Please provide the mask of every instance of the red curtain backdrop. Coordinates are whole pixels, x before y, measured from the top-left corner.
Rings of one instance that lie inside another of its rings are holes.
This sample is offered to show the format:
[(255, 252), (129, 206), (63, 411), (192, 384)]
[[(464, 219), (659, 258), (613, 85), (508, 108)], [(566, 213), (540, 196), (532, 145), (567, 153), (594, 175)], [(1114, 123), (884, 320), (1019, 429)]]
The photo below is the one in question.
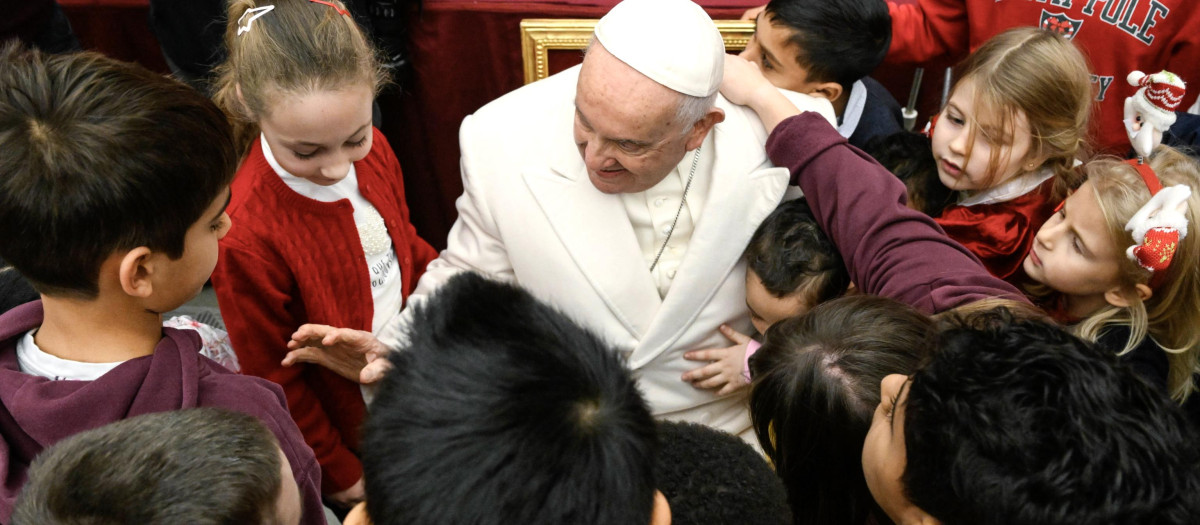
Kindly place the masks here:
[[(437, 248), (444, 248), (446, 236), (456, 217), (454, 201), (461, 193), (457, 131), (463, 118), (488, 102), (524, 84), (518, 23), (524, 18), (600, 18), (617, 0), (561, 0), (538, 2), (503, 0), (425, 0), (421, 12), (412, 18), (411, 72), (379, 100), (383, 114), (383, 131), (388, 136), (403, 166), (412, 219), (420, 234)], [(116, 58), (135, 61), (157, 71), (168, 72), (158, 44), (147, 25), (148, 0), (59, 0), (84, 48), (98, 50)], [(884, 66), (875, 75), (904, 105), (911, 83), (913, 69)], [(699, 0), (713, 19), (737, 19), (743, 11), (766, 0)], [(940, 70), (926, 72), (922, 119), (938, 103), (942, 74)], [(551, 66), (558, 69), (568, 66), (558, 52)]]

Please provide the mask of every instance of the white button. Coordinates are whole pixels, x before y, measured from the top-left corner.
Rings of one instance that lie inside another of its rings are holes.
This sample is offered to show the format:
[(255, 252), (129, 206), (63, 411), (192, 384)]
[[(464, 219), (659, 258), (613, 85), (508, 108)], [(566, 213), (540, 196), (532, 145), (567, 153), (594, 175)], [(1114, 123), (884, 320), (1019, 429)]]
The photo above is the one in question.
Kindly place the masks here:
[(661, 231), (663, 235), (668, 235), (670, 234), (672, 229), (670, 225), (664, 226)]
[(660, 207), (665, 203), (666, 199), (665, 197), (661, 197), (654, 200), (654, 206), (659, 207)]
[(676, 274), (676, 270), (671, 270), (667, 272), (667, 274), (668, 278), (672, 279), (674, 278)]

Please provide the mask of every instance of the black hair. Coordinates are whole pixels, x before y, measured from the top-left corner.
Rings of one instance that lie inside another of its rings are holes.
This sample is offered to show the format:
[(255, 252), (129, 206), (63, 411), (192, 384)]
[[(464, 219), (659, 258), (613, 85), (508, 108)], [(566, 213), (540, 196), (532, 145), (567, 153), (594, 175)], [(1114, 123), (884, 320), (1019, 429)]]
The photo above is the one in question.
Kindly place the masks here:
[(471, 272), (453, 277), (416, 310), (407, 347), (391, 354), (392, 369), (383, 379), (364, 425), (362, 453), (369, 514), (376, 525), (401, 524), (412, 525), (449, 523), (550, 525), (563, 523), (614, 524), (649, 523), (654, 499), (653, 463), (656, 444), (655, 427), (646, 404), (615, 350), (585, 329), (516, 286), (491, 281)]
[(891, 299), (866, 295), (851, 295), (820, 304), (806, 314), (776, 323), (769, 329), (762, 347), (750, 359), (752, 375), (750, 411), (757, 438), (786, 486), (792, 508), (797, 510), (795, 524), (864, 524), (872, 513), (876, 519), (886, 516), (875, 507), (861, 468), (862, 449), (876, 407), (880, 401), (880, 381), (889, 374), (912, 374), (938, 335), (933, 320), (912, 308)]
[(850, 283), (850, 276), (836, 247), (819, 227), (805, 199), (795, 199), (781, 204), (760, 224), (752, 236), (743, 254), (749, 269), (755, 272), (768, 292), (780, 298), (802, 292), (808, 304), (816, 304), (844, 295)]
[(1200, 450), (1196, 449), (1197, 437), (1178, 407), (1109, 352), (1084, 342), (1056, 326), (1040, 320), (1016, 320), (1005, 309), (981, 313), (942, 334), (942, 344), (929, 363), (911, 377), (904, 418), (907, 465), (901, 480), (910, 502), (944, 523), (1000, 524), (1133, 523), (1179, 524), (1196, 523), (1200, 512)]
[(274, 523), (282, 481), (282, 456), (274, 436), (253, 416), (221, 409), (201, 408), (138, 416), (80, 433), (61, 441), (39, 454), (28, 471), (28, 478), (12, 514), (12, 525), (65, 525), (72, 524), (111, 525), (131, 523), (216, 525), (230, 523)]
[(789, 525), (792, 515), (782, 483), (759, 453), (739, 438), (725, 432), (694, 423), (662, 421), (657, 425), (660, 449), (656, 463), (655, 474), (659, 489), (669, 502), (673, 525), (701, 524), (709, 525)]
[(940, 216), (945, 207), (953, 203), (957, 193), (944, 185), (938, 177), (936, 161), (932, 154), (930, 138), (915, 132), (902, 131), (889, 135), (873, 136), (864, 146), (863, 150), (905, 184), (908, 201), (908, 206), (932, 217)]
[(117, 251), (146, 246), (178, 259), (183, 253), (186, 232), (231, 182), (237, 163), (228, 122), (214, 104), (190, 87), (134, 64), (113, 60), (96, 53), (49, 55), (10, 44), (0, 49), (0, 152), (0, 250), (0, 255), (25, 276), (40, 293), (95, 298), (101, 262)]
[(797, 48), (796, 62), (808, 71), (808, 81), (838, 82), (848, 94), (853, 83), (870, 74), (885, 58), (891, 42), (891, 19), (885, 0), (771, 0), (765, 7), (764, 15), (770, 23), (787, 27), (794, 30), (790, 40)]
[(0, 259), (0, 314), (22, 304), (36, 300), (40, 297), (30, 283), (14, 268), (2, 259)]

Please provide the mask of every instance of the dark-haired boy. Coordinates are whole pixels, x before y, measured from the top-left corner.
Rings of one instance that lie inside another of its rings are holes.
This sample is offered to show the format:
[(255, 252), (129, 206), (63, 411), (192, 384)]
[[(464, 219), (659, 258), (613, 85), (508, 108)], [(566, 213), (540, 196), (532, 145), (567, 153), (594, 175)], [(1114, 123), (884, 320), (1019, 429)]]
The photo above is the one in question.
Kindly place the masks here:
[(289, 465), (272, 434), (257, 419), (249, 415), (216, 408), (197, 408), (138, 416), (76, 434), (52, 446), (39, 455), (29, 470), (29, 479), (17, 503), (12, 519), (12, 525), (61, 525), (85, 523), (120, 523), (214, 525), (229, 523), (295, 525), (301, 521), (300, 494)]
[(30, 281), (42, 298), (0, 314), (0, 436), (6, 446), (1, 448), (0, 521), (7, 521), (32, 459), (47, 447), (75, 433), (141, 414), (202, 406), (229, 408), (257, 417), (275, 434), (290, 464), (305, 501), (304, 523), (325, 523), (319, 497), (319, 468), (290, 416), (280, 388), (261, 379), (236, 375), (198, 354), (201, 340), (194, 332), (163, 328), (161, 316), (198, 294), (217, 261), (217, 242), (231, 226), (224, 210), (237, 160), (226, 118), (212, 103), (189, 87), (136, 66), (92, 54), (50, 56), (9, 45), (0, 50), (0, 242), (0, 256)]
[(1039, 321), (1013, 321), (1009, 315), (993, 312), (944, 332), (940, 350), (914, 376), (891, 375), (882, 381), (880, 403), (863, 449), (863, 466), (868, 485), (879, 506), (898, 524), (922, 523), (1023, 524), (1127, 523), (1188, 524), (1200, 522), (1200, 451), (1194, 446), (1198, 438), (1177, 406), (1107, 352), (1094, 348), (1053, 325)]
[(872, 137), (903, 131), (903, 123), (899, 103), (881, 84), (868, 76), (884, 59), (891, 41), (891, 20), (885, 0), (771, 0), (757, 16), (755, 33), (740, 56), (758, 65), (765, 77), (778, 87), (830, 100), (837, 116), (839, 133), (855, 146), (862, 149)]
[[(758, 226), (743, 253), (746, 264), (746, 304), (754, 327), (759, 334), (765, 334), (770, 326), (781, 320), (806, 313), (815, 305), (847, 294), (851, 284), (849, 274), (837, 249), (821, 229), (805, 199), (801, 198), (782, 203)], [(682, 380), (691, 382), (696, 388), (719, 389), (718, 396), (744, 387), (750, 380), (749, 358), (759, 349), (760, 343), (726, 325), (718, 329), (736, 345), (730, 347), (692, 351), (684, 354), (685, 359), (710, 363), (702, 367), (684, 373)]]
[(760, 453), (740, 438), (716, 429), (693, 423), (668, 421), (658, 421), (659, 450), (655, 464), (655, 477), (657, 486), (665, 496), (670, 506), (672, 523), (678, 525), (696, 524), (715, 525), (788, 525), (793, 523), (786, 491), (780, 479)]
[[(471, 272), (453, 277), (417, 309), (407, 348), (389, 355), (393, 367), (382, 380), (365, 422), (362, 444), (367, 513), (376, 525), (438, 525), (447, 523), (549, 525), (567, 524), (612, 525), (662, 524), (670, 521), (666, 503), (654, 484), (655, 424), (636, 384), (611, 347), (523, 289), (489, 280)], [(358, 509), (350, 515), (362, 519)]]

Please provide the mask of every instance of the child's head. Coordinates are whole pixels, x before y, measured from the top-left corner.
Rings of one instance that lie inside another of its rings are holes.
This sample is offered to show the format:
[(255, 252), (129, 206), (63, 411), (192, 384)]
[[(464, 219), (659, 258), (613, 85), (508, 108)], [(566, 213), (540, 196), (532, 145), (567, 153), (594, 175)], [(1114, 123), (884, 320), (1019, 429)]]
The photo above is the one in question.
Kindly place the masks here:
[(362, 449), (368, 513), (377, 525), (461, 523), (496, 524), (556, 524), (560, 523), (649, 524), (654, 509), (664, 509), (654, 487), (655, 424), (635, 383), (614, 350), (592, 334), (521, 289), (466, 272), (452, 279), (424, 304), (418, 306), (408, 347), (391, 355), (394, 367), (383, 379), (365, 422)]
[(747, 303), (755, 328), (762, 334), (776, 321), (804, 313), (817, 304), (844, 295), (850, 283), (849, 275), (835, 246), (819, 228), (806, 202), (802, 198), (783, 203), (760, 224), (745, 249), (744, 256), (747, 263), (746, 280)]
[(906, 206), (937, 218), (945, 207), (953, 203), (955, 194), (938, 179), (937, 164), (931, 153), (931, 141), (927, 136), (914, 132), (902, 131), (889, 135), (881, 135), (871, 138), (863, 147), (864, 151), (895, 175), (904, 183), (908, 199)]
[[(1066, 200), (1060, 211), (1043, 225), (1024, 264), (1025, 271), (1034, 280), (1062, 294), (1070, 314), (1085, 319), (1079, 326), (1079, 334), (1087, 340), (1098, 339), (1100, 329), (1113, 322), (1131, 326), (1130, 347), (1135, 346), (1147, 335), (1153, 336), (1157, 343), (1172, 352), (1168, 386), (1174, 398), (1184, 398), (1192, 389), (1191, 376), (1200, 344), (1200, 328), (1195, 321), (1200, 315), (1200, 237), (1193, 232), (1178, 243), (1169, 267), (1162, 276), (1154, 276), (1126, 255), (1126, 250), (1136, 243), (1126, 224), (1151, 197), (1147, 184), (1132, 165), (1113, 159), (1097, 159), (1085, 165), (1087, 181)], [(1158, 147), (1147, 161), (1163, 186), (1185, 185), (1192, 190), (1184, 216), (1190, 225), (1195, 225), (1200, 209), (1200, 164), (1195, 160), (1168, 147)]]
[(276, 525), (293, 525), (301, 522), (301, 498), (290, 467), (272, 434), (253, 416), (209, 407), (139, 416), (74, 435), (43, 451), (33, 463), (12, 517), (12, 524), (147, 523), (184, 523), (191, 524), (258, 523)]
[(288, 173), (320, 185), (331, 185), (346, 177), (351, 163), (363, 158), (372, 146), (372, 101), (387, 77), (370, 42), (338, 0), (331, 0), (332, 5), (306, 0), (233, 0), (229, 6), (226, 44), (229, 55), (220, 67), (215, 98), (236, 123), (239, 151), (245, 151), (261, 132), (278, 164)]
[[(198, 292), (216, 264), (217, 242), (230, 225), (223, 211), (237, 161), (225, 116), (204, 96), (183, 84), (130, 64), (109, 59), (97, 54), (49, 55), (8, 45), (0, 53), (0, 157), (0, 256), (28, 278), (40, 294), (89, 300), (101, 294), (102, 264), (120, 274), (123, 291), (147, 297), (146, 308), (162, 312), (175, 308)], [(148, 278), (137, 269), (154, 271)]]
[(929, 516), (943, 523), (1194, 523), (1200, 509), (1200, 453), (1195, 446), (1197, 437), (1180, 410), (1108, 351), (1092, 347), (1052, 324), (1040, 321), (1015, 321), (1005, 313), (997, 312), (942, 333), (942, 341), (926, 365), (909, 377), (894, 374), (881, 382), (881, 401), (862, 452), (863, 471), (876, 501), (896, 523), (915, 523)]
[(786, 492), (775, 473), (759, 453), (738, 437), (703, 425), (683, 422), (658, 421), (660, 449), (657, 455), (655, 471), (656, 484), (669, 502), (673, 523), (696, 524), (789, 525), (793, 523)]
[(858, 295), (839, 298), (817, 306), (806, 315), (787, 319), (771, 327), (763, 345), (751, 359), (752, 383), (750, 410), (757, 438), (787, 487), (791, 506), (798, 511), (800, 523), (863, 523), (871, 506), (871, 498), (859, 467), (862, 447), (876, 406), (880, 403), (878, 383), (887, 375), (912, 373), (927, 350), (933, 346), (936, 333), (932, 319), (900, 303), (876, 296)]
[(1061, 195), (1075, 182), (1071, 168), (1086, 140), (1092, 95), (1088, 66), (1083, 56), (1072, 43), (1056, 33), (1031, 27), (1012, 29), (994, 37), (970, 55), (955, 71), (957, 80), (933, 130), (932, 145), (940, 180), (950, 189), (968, 191), (988, 189), (1020, 175), (1043, 167), (1053, 170), (1059, 178)]
[(891, 42), (891, 22), (885, 2), (878, 0), (771, 0), (758, 17), (754, 36), (740, 56), (759, 65), (764, 76), (778, 87), (831, 100), (848, 97), (853, 83), (870, 74), (883, 60)]

